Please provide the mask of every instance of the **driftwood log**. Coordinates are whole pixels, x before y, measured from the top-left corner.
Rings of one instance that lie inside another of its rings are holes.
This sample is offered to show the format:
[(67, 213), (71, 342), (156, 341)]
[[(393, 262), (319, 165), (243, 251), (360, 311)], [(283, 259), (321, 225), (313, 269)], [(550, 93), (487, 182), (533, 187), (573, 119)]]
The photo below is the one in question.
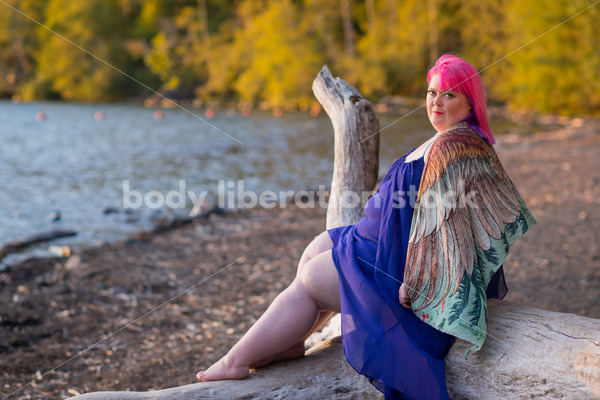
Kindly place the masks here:
[(357, 90), (338, 78), (334, 79), (328, 67), (324, 66), (314, 81), (312, 86), (315, 96), (331, 119), (334, 129), (334, 169), (327, 214), (327, 229), (356, 223), (362, 218), (364, 205), (369, 196), (377, 183), (379, 160), (379, 122), (370, 102), (362, 97)]
[[(489, 300), (489, 335), (481, 351), (472, 354), (465, 360), (465, 352), (471, 344), (461, 340), (457, 341), (447, 357), (447, 370), (446, 379), (452, 399), (592, 399), (600, 397), (600, 320), (570, 314), (558, 313), (513, 304), (503, 301)], [(382, 399), (381, 395), (346, 363), (339, 336), (311, 350), (305, 358), (276, 364), (257, 370), (247, 380), (200, 383), (150, 392), (99, 392), (76, 396), (76, 400), (147, 399), (181, 400), (186, 399), (307, 399)]]
[(73, 236), (77, 235), (77, 232), (71, 230), (59, 229), (53, 229), (51, 230), (39, 232), (23, 238), (11, 240), (0, 244), (0, 260), (7, 255), (24, 249), (32, 245), (46, 241), (53, 240), (59, 238)]
[[(451, 397), (455, 399), (505, 399), (509, 398), (544, 399), (552, 398), (587, 399), (600, 398), (600, 320), (526, 307), (495, 300), (489, 300), (489, 334), (482, 350), (465, 358), (469, 343), (458, 339), (447, 357), (447, 370), (446, 379)], [(341, 344), (338, 327), (328, 327), (328, 339), (312, 348), (304, 358), (271, 365), (252, 372), (247, 380), (200, 383), (149, 392), (104, 392), (90, 393), (72, 398), (80, 400), (133, 399), (269, 399), (280, 398), (312, 400), (316, 398), (339, 399), (383, 399), (382, 395), (362, 376), (356, 373), (346, 362)], [(344, 191), (362, 192), (373, 189), (377, 175), (378, 134), (364, 141), (379, 130), (379, 124), (371, 106), (355, 90), (339, 79), (334, 80), (325, 66), (313, 83), (313, 91), (333, 121), (335, 135), (335, 168), (327, 218), (327, 228), (355, 223), (361, 218), (364, 199), (352, 207), (342, 207)]]

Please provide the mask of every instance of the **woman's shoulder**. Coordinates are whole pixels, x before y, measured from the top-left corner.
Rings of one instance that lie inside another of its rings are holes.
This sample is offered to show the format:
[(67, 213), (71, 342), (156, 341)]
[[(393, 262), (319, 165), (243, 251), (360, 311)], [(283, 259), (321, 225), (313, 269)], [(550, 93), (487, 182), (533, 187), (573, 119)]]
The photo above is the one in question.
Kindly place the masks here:
[(456, 124), (445, 131), (441, 132), (432, 146), (427, 158), (427, 161), (437, 158), (442, 158), (447, 162), (451, 160), (458, 160), (466, 158), (479, 157), (489, 157), (494, 155), (493, 147), (487, 141), (464, 121)]
[(482, 147), (486, 145), (490, 146), (484, 138), (473, 128), (465, 121), (457, 123), (446, 130), (440, 133), (437, 141), (446, 142), (451, 142), (464, 143), (470, 145)]
[(465, 123), (460, 123), (453, 126), (439, 135), (426, 157), (423, 178), (424, 187), (429, 187), (450, 170), (457, 174), (467, 173), (466, 168), (474, 167), (478, 169), (483, 167), (487, 170), (489, 165), (496, 165), (498, 161), (496, 154), (492, 146), (474, 130)]

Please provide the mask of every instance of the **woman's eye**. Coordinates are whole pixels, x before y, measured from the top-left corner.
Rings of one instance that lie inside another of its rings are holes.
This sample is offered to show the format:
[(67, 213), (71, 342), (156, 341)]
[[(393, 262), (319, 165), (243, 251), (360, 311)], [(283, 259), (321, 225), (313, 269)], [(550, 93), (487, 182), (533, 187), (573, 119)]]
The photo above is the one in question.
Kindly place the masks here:
[(427, 94), (430, 96), (435, 96), (436, 94), (434, 91), (430, 90), (428, 92), (427, 90)]
[(446, 96), (450, 98), (451, 98), (455, 97), (453, 93), (450, 93), (449, 92), (445, 93)]

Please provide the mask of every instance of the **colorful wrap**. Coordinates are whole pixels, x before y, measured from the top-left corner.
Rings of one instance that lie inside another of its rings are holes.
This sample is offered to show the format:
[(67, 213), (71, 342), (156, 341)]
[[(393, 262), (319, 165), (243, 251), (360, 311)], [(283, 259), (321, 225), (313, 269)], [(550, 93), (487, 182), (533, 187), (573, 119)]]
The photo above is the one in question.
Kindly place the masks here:
[(412, 303), (412, 309), (420, 319), (439, 330), (473, 343), (467, 354), (481, 348), (487, 334), (487, 310), (486, 289), (491, 278), (502, 265), (509, 251), (510, 246), (533, 225), (535, 221), (500, 162), (492, 146), (465, 123), (461, 122), (439, 134), (427, 155), (413, 214), (404, 275), (404, 284)]

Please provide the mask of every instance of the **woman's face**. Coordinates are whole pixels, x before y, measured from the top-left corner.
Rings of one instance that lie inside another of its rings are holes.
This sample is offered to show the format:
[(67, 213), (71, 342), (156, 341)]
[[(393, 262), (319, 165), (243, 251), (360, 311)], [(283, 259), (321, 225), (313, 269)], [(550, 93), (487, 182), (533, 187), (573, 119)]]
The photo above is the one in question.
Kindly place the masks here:
[(436, 131), (441, 132), (449, 128), (469, 115), (472, 108), (466, 96), (452, 90), (441, 91), (439, 88), (440, 84), (439, 73), (432, 76), (428, 89), (427, 96), (427, 111), (429, 119)]

